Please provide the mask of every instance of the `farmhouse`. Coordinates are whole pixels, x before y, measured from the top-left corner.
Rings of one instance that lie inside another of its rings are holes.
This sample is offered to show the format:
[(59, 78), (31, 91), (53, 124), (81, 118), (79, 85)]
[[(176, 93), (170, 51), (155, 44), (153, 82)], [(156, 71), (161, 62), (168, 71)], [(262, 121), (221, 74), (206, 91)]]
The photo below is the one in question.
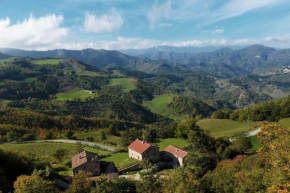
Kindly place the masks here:
[(183, 166), (185, 156), (186, 157), (188, 153), (188, 152), (177, 147), (170, 145), (166, 147), (164, 151), (165, 151), (167, 155), (169, 155), (173, 160), (173, 164), (179, 166)]
[(91, 172), (93, 176), (100, 175), (101, 171), (100, 170), (100, 163), (99, 158), (97, 154), (86, 151), (84, 151), (72, 157), (72, 166), (73, 174), (76, 175), (80, 169), (81, 170), (87, 172)]
[(128, 149), (129, 157), (142, 161), (141, 160), (147, 159), (152, 162), (157, 162), (159, 159), (159, 147), (149, 143), (136, 139), (135, 141), (128, 146)]

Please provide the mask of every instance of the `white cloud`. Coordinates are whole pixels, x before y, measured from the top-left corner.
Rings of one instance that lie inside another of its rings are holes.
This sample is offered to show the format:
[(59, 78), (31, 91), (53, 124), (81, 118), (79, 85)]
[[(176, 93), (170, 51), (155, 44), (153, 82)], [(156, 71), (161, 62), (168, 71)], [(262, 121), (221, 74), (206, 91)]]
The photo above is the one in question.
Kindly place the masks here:
[(116, 31), (120, 29), (124, 22), (121, 16), (116, 10), (115, 8), (112, 8), (108, 13), (99, 17), (98, 17), (95, 15), (88, 12), (85, 13), (84, 27), (86, 32), (91, 32), (95, 33), (108, 32)]
[(215, 26), (215, 27), (212, 31), (213, 34), (222, 34), (224, 32), (224, 28), (222, 27)]
[[(260, 8), (271, 5), (279, 3), (279, 1), (275, 0), (232, 0), (228, 3), (227, 3), (217, 11), (213, 14), (214, 22), (222, 20), (227, 19), (238, 16), (255, 9)], [(280, 0), (280, 2), (281, 4), (281, 1), (285, 1), (284, 0)]]
[(156, 24), (157, 23), (162, 20), (165, 19), (169, 19), (171, 14), (171, 2), (172, 1), (168, 0), (162, 4), (158, 5), (158, 1), (155, 1), (155, 2), (152, 7), (152, 11), (151, 9), (148, 14), (149, 25), (150, 29), (154, 29)]
[(59, 42), (60, 40), (68, 34), (67, 28), (62, 28), (60, 26), (64, 20), (63, 16), (58, 16), (53, 14), (42, 17), (36, 18), (32, 15), (27, 19), (21, 22), (18, 21), (16, 24), (11, 24), (10, 18), (0, 19), (0, 37), (1, 47), (9, 47), (24, 48), (28, 49), (33, 48), (40, 46), (45, 46)]

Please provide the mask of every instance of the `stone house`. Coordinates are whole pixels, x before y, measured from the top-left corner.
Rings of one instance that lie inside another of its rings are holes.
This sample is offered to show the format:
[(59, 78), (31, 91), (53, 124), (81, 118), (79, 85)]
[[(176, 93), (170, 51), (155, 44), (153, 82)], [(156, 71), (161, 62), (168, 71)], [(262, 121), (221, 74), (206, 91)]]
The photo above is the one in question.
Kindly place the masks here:
[(159, 147), (155, 145), (151, 144), (147, 142), (142, 141), (138, 139), (137, 139), (129, 145), (128, 148), (129, 157), (142, 161), (142, 160), (147, 159), (151, 162), (153, 163), (158, 161), (159, 159)]
[(173, 164), (177, 166), (183, 166), (184, 162), (184, 158), (187, 156), (188, 152), (182, 149), (175, 146), (170, 145), (166, 147), (164, 151), (165, 151), (167, 155), (171, 157), (173, 161)]
[(73, 174), (75, 175), (81, 170), (83, 171), (92, 173), (93, 176), (96, 176), (101, 174), (100, 166), (100, 162), (99, 158), (97, 154), (86, 151), (84, 151), (72, 157), (72, 166)]

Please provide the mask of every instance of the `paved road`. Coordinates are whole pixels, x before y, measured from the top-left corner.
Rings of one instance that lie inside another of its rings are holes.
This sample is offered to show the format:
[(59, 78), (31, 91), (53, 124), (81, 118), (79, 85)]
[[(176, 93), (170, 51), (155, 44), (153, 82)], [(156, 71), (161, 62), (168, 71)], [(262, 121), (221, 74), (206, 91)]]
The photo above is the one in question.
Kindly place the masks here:
[(75, 140), (59, 139), (56, 139), (52, 140), (42, 140), (30, 141), (33, 142), (55, 142), (66, 143), (70, 143), (74, 144), (79, 142), (80, 143), (83, 145), (94, 147), (96, 146), (102, 149), (110, 151), (115, 151), (116, 149), (116, 148), (104, 145), (98, 144), (91, 142), (83, 141)]
[(261, 131), (261, 128), (259, 128), (253, 131), (248, 134), (248, 137), (253, 136), (254, 136)]

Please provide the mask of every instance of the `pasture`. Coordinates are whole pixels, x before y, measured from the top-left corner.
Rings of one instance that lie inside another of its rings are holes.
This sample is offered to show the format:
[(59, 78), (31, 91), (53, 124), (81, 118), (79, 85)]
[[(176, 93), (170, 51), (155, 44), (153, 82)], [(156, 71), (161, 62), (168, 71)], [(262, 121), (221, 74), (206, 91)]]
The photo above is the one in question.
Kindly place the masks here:
[(144, 102), (144, 106), (145, 106), (150, 109), (153, 113), (162, 115), (178, 121), (180, 121), (186, 118), (188, 116), (186, 115), (181, 115), (174, 113), (172, 109), (167, 106), (174, 96), (173, 94), (165, 94), (157, 96), (153, 99), (154, 100)]
[(248, 132), (254, 130), (256, 126), (256, 123), (252, 122), (250, 124), (250, 129), (248, 129), (248, 123), (244, 122), (232, 121), (233, 120), (223, 119), (204, 119), (197, 122), (197, 125), (201, 127), (201, 128), (210, 132), (210, 134), (216, 137), (228, 136), (229, 137), (235, 134), (237, 134), (243, 132)]
[(134, 90), (135, 88), (136, 79), (132, 78), (112, 78), (114, 79), (110, 79), (110, 83), (106, 86), (115, 86), (119, 85), (122, 89), (125, 92), (129, 92), (130, 90)]
[(65, 93), (60, 93), (56, 94), (56, 99), (59, 100), (63, 101), (64, 100), (73, 100), (78, 98), (82, 101), (84, 101), (86, 98), (91, 97), (95, 96), (88, 91), (82, 90), (71, 90), (73, 91), (63, 92)]

